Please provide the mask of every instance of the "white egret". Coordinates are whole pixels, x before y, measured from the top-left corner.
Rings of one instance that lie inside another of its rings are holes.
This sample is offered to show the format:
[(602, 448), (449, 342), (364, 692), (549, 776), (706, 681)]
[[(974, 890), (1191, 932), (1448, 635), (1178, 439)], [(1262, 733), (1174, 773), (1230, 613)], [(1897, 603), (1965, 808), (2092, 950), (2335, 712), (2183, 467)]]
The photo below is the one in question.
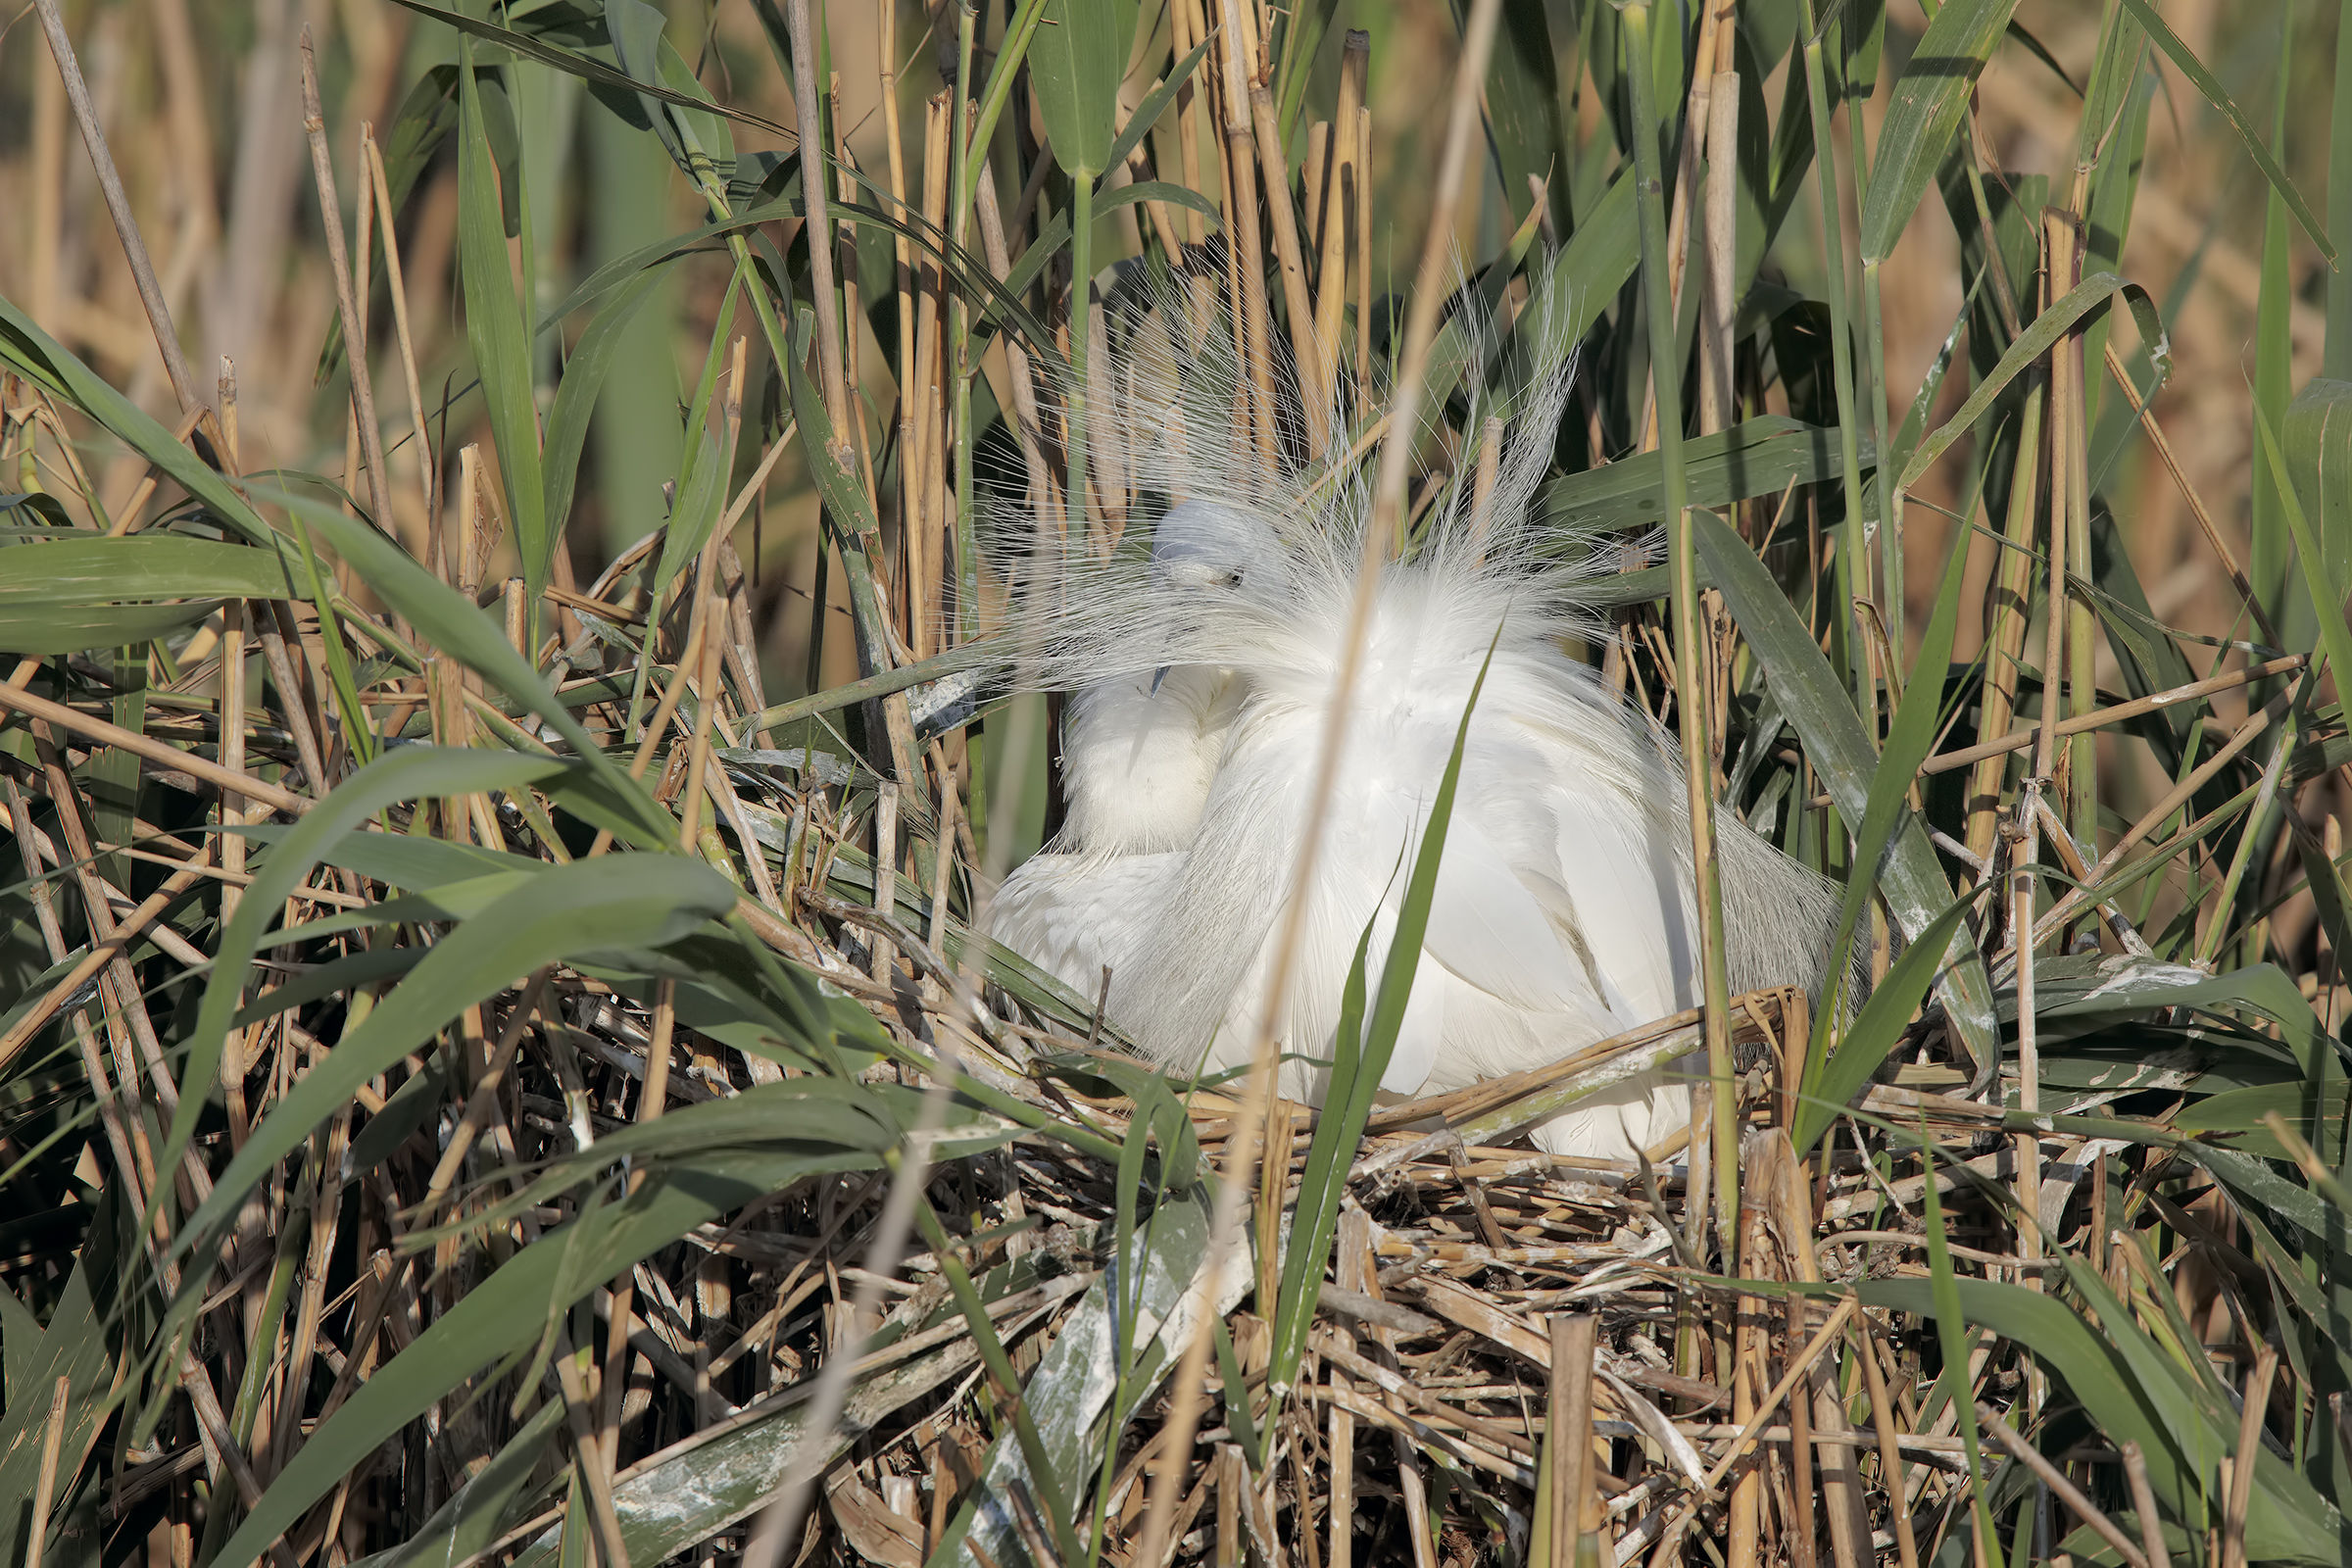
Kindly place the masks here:
[[(1565, 380), (1551, 376), (1527, 397), (1478, 516), (1466, 495), (1441, 508), (1379, 583), (1312, 883), (1295, 977), (1278, 1023), (1286, 1094), (1316, 1099), (1357, 942), (1370, 924), (1372, 983), (1387, 962), (1407, 872), (1481, 664), (1493, 660), (1468, 728), (1460, 778), (1406, 1016), (1381, 1087), (1385, 1099), (1420, 1097), (1541, 1064), (1700, 1001), (1690, 842), (1680, 762), (1669, 738), (1561, 645), (1593, 629), (1589, 590), (1599, 557), (1566, 558), (1538, 534), (1529, 509), (1547, 466)], [(1033, 625), (1043, 678), (1072, 688), (1062, 753), (1069, 816), (1057, 840), (1011, 874), (994, 901), (994, 935), (1091, 997), (1108, 966), (1107, 1015), (1142, 1048), (1180, 1070), (1242, 1064), (1253, 1052), (1274, 936), (1315, 805), (1309, 798), (1345, 646), (1369, 495), (1357, 474), (1278, 486), (1213, 416), (1219, 402), (1187, 395), (1201, 370), (1178, 355), (1157, 382), (1121, 367), (1127, 455), (1143, 486), (1192, 496), (1159, 518), (1148, 548), (1064, 560)], [(1719, 843), (1732, 990), (1788, 982), (1818, 992), (1838, 905), (1835, 889), (1725, 813)], [(1552, 1152), (1620, 1157), (1653, 1146), (1688, 1122), (1690, 1062), (1606, 1089), (1536, 1130)]]

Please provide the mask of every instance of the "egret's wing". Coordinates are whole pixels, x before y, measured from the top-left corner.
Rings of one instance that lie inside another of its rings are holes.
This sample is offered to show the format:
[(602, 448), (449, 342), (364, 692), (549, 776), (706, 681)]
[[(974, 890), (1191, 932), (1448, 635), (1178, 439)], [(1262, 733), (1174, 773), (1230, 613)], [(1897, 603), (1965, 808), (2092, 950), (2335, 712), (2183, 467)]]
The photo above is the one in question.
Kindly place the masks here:
[(1557, 929), (1481, 821), (1476, 803), (1457, 800), (1443, 853), (1424, 941), (1425, 950), (1461, 980), (1510, 1004), (1536, 1010), (1555, 1010), (1590, 996), (1593, 988)]
[[(1542, 760), (1482, 745), (1470, 760), (1454, 802), (1429, 907), (1408, 1009), (1382, 1083), (1385, 1093), (1412, 1094), (1462, 1079), (1468, 1054), (1529, 1066), (1573, 1048), (1596, 1026), (1637, 1023), (1642, 1016), (1609, 1008), (1555, 919), (1536, 897), (1488, 818), (1491, 809), (1509, 801), (1513, 774)], [(1362, 908), (1374, 901), (1372, 960), (1383, 965), (1395, 939), (1396, 920), (1454, 737), (1451, 722), (1371, 724), (1368, 743), (1351, 756), (1348, 782), (1332, 803), (1323, 889), (1330, 911), (1326, 928), (1362, 930)], [(1513, 1019), (1505, 1031), (1517, 1045), (1495, 1038), (1495, 1019)]]
[(1163, 900), (1182, 856), (1166, 853), (1112, 858), (1062, 854), (1035, 855), (1004, 881), (992, 905), (991, 935), (1090, 999), (1098, 993), (1105, 965), (1122, 974), (1133, 959), (1146, 933), (1147, 914)]
[(1579, 788), (1572, 778), (1554, 783), (1549, 802), (1556, 826), (1556, 864), (1548, 869), (1567, 894), (1601, 989), (1613, 1008), (1635, 1022), (1656, 1018), (1691, 1005), (1695, 954), (1682, 891), (1678, 848), (1638, 803)]

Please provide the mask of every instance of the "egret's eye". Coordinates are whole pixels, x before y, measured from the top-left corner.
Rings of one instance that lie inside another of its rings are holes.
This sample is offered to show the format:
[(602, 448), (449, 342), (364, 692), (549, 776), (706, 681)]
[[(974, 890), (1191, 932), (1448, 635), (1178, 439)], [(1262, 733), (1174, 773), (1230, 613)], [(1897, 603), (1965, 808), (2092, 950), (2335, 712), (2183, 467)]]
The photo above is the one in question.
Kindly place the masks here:
[(1229, 570), (1226, 576), (1225, 585), (1230, 588), (1237, 588), (1241, 586), (1244, 580), (1244, 572), (1241, 568), (1237, 567)]

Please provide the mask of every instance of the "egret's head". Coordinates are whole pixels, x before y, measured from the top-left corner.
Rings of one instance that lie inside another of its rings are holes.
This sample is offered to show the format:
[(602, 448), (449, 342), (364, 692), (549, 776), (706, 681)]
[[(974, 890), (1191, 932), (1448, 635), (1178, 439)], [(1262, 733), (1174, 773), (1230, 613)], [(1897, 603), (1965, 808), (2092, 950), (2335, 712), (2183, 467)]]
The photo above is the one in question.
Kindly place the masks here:
[(1152, 535), (1152, 573), (1155, 588), (1190, 595), (1234, 595), (1263, 603), (1280, 594), (1289, 581), (1289, 563), (1270, 523), (1254, 513), (1206, 501), (1189, 501), (1172, 508), (1158, 522)]

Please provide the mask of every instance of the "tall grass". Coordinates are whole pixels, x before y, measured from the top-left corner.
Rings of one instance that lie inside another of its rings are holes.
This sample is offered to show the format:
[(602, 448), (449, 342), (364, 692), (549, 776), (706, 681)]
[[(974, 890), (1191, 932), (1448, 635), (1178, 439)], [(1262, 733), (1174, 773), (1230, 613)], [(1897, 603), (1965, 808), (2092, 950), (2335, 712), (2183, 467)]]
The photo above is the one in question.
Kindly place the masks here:
[[(2284, 4), (1560, 6), (1013, 0), (991, 6), (283, 4), (38, 4), (0, 50), (0, 800), (16, 852), (0, 878), (0, 1559), (40, 1563), (1348, 1563), (2346, 1560), (2351, 1466), (2344, 854), (2352, 381), (2352, 87), (2331, 13)], [(1153, 502), (1087, 404), (1127, 260), (1176, 268), (1235, 322), (1247, 428), (1282, 463), (1293, 410), (1353, 387), (1399, 527), (1440, 483), (1477, 483), (1484, 376), (1578, 348), (1583, 377), (1541, 503), (1562, 529), (1670, 531), (1668, 566), (1627, 571), (1596, 663), (1685, 739), (1696, 821), (1735, 813), (1848, 885), (1842, 937), (1880, 982), (1859, 1007), (1723, 991), (1712, 924), (1706, 1004), (1544, 1069), (1404, 1106), (1370, 1095), (1403, 1001), (1354, 978), (1321, 1112), (1246, 1082), (1177, 1083), (1120, 1054), (1115, 1020), (979, 935), (991, 881), (1054, 828), (1053, 703), (1005, 690), (977, 521), (992, 501), (1100, 543)], [(1698, 1121), (1637, 1168), (1534, 1153), (1523, 1131), (1599, 1083), (1705, 1049)]]

